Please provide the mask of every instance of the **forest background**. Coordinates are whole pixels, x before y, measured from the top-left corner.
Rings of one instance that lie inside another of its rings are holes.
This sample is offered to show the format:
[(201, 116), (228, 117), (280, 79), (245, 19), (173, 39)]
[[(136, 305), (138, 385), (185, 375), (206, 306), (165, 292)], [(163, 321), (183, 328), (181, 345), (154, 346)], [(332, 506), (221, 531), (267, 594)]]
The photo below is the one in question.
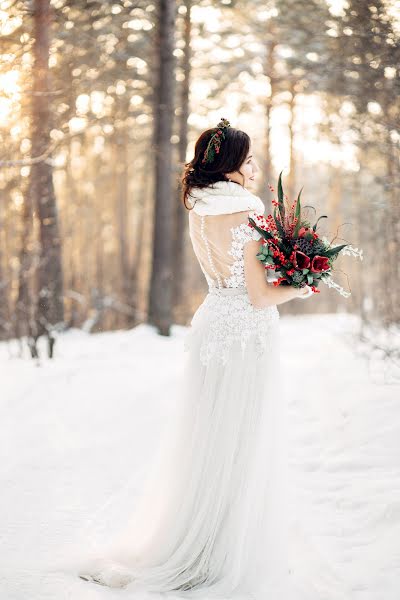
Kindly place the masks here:
[[(400, 175), (400, 7), (394, 0), (199, 0), (120, 1), (10, 0), (0, 2), (0, 340), (19, 339), (37, 357), (39, 337), (47, 337), (48, 354), (52, 355), (58, 332), (75, 326), (90, 332), (130, 328), (144, 321), (155, 325), (160, 333), (168, 336), (172, 323), (187, 324), (206, 292), (206, 283), (193, 255), (187, 231), (187, 212), (182, 202), (180, 182), (185, 163), (191, 159), (195, 140), (204, 129), (215, 126), (222, 116), (249, 133), (262, 174), (257, 191), (270, 213), (272, 196), (268, 188), (282, 170), (285, 193), (293, 201), (303, 185), (303, 203), (315, 206), (317, 213), (330, 216), (319, 222), (319, 231), (338, 243), (349, 243), (364, 250), (364, 262), (340, 256), (334, 279), (352, 293), (348, 299), (327, 288), (307, 302), (280, 306), (280, 313), (351, 312), (358, 315), (369, 344), (377, 344), (372, 327), (388, 334), (399, 325)], [(378, 341), (391, 353), (389, 338)]]

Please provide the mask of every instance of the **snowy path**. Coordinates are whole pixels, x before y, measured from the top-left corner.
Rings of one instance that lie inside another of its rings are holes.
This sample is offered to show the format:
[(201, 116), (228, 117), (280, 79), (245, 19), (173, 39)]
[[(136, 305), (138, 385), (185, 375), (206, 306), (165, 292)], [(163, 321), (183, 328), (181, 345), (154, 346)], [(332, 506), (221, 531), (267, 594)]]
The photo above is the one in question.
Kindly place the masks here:
[[(142, 325), (134, 330), (92, 335), (71, 331), (63, 335), (57, 345), (58, 359), (36, 366), (33, 361), (9, 357), (17, 348), (0, 343), (1, 396), (0, 401), (0, 482), (1, 486), (0, 505), (0, 598), (6, 600), (82, 600), (124, 598), (123, 590), (111, 590), (66, 577), (47, 568), (49, 561), (60, 560), (71, 551), (78, 534), (103, 514), (115, 523), (130, 514), (130, 506), (118, 504), (118, 497), (129, 479), (133, 498), (140, 488), (142, 479), (166, 422), (173, 417), (173, 405), (182, 370), (184, 328), (175, 326), (172, 339), (161, 338), (148, 326)], [(290, 405), (291, 463), (296, 494), (296, 505), (307, 533), (330, 562), (345, 573), (353, 585), (352, 600), (399, 600), (400, 591), (400, 386), (375, 384), (364, 361), (353, 355), (351, 345), (343, 336), (357, 323), (352, 317), (329, 316), (281, 317), (283, 372), (288, 374), (286, 382)], [(100, 540), (107, 535), (107, 519), (98, 534)], [(107, 512), (107, 502), (112, 497), (114, 507)]]

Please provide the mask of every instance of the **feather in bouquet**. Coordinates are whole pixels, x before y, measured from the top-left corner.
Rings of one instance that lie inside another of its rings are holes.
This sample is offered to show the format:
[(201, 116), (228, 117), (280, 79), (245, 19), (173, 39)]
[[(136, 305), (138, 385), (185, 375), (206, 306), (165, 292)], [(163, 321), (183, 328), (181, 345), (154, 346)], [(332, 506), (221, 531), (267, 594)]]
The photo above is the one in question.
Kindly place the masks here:
[(285, 206), (282, 184), (281, 172), (278, 179), (278, 201), (272, 200), (274, 208), (274, 214), (266, 217), (258, 215), (255, 220), (249, 217), (249, 224), (257, 230), (264, 238), (257, 257), (264, 265), (266, 269), (274, 270), (279, 277), (272, 283), (276, 286), (281, 285), (290, 285), (296, 287), (303, 287), (308, 284), (315, 294), (321, 292), (317, 288), (321, 281), (335, 289), (342, 295), (347, 297), (351, 294), (333, 281), (331, 275), (334, 262), (340, 253), (354, 256), (363, 259), (363, 251), (348, 244), (344, 244), (333, 247), (326, 237), (320, 237), (316, 231), (319, 220), (328, 216), (322, 214), (313, 226), (303, 216), (300, 198), (303, 187), (299, 192), (297, 200), (289, 207)]

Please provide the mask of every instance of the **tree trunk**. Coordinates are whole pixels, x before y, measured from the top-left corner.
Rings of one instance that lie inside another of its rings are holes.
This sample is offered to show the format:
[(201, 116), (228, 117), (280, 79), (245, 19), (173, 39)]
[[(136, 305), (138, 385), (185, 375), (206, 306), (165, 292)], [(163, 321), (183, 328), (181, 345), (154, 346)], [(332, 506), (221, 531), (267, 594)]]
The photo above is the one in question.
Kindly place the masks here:
[(287, 193), (290, 203), (294, 202), (295, 198), (296, 172), (295, 174), (296, 166), (294, 146), (294, 133), (295, 113), (296, 97), (295, 86), (295, 82), (292, 80), (290, 83), (290, 87), (291, 99), (289, 105), (290, 116), (289, 125), (289, 129), (290, 163), (290, 170), (288, 180), (288, 193)]
[(157, 76), (155, 87), (154, 130), (155, 174), (155, 197), (153, 239), (152, 268), (149, 297), (149, 306), (148, 321), (157, 327), (160, 334), (169, 336), (172, 317), (173, 263), (173, 239), (175, 208), (175, 197), (172, 193), (171, 160), (171, 139), (172, 129), (174, 85), (175, 78), (174, 71), (174, 37), (176, 6), (175, 0), (160, 0), (156, 40), (156, 48), (158, 60)]
[[(269, 40), (266, 44), (265, 75), (269, 78), (270, 86), (270, 93), (266, 95), (265, 108), (265, 150), (264, 154), (265, 158), (264, 164), (265, 172), (265, 177), (266, 183), (271, 185), (275, 188), (275, 183), (272, 179), (273, 175), (271, 156), (271, 116), (275, 91), (275, 48), (277, 44), (274, 38), (274, 34), (272, 26), (269, 26), (268, 37)], [(265, 200), (269, 200), (267, 193), (263, 191), (261, 197)]]
[(387, 246), (387, 265), (389, 269), (388, 277), (387, 281), (388, 283), (386, 296), (387, 300), (387, 314), (386, 316), (388, 324), (400, 324), (399, 293), (399, 283), (400, 271), (398, 258), (400, 249), (400, 217), (399, 200), (396, 193), (398, 189), (396, 185), (396, 178), (399, 174), (396, 169), (395, 148), (388, 131), (387, 140), (386, 163), (386, 179), (387, 177), (386, 192), (387, 200), (385, 214), (385, 218), (387, 225), (386, 248)]
[[(120, 283), (121, 302), (131, 306), (131, 281), (129, 276), (130, 268), (129, 254), (128, 231), (129, 224), (128, 197), (128, 138), (126, 132), (122, 129), (116, 133), (116, 139), (115, 150), (117, 159), (116, 172), (117, 179), (116, 183), (117, 197), (117, 222), (119, 257)], [(128, 315), (120, 315), (121, 321), (121, 327), (127, 327)]]
[(3, 256), (3, 246), (2, 225), (5, 220), (5, 215), (0, 213), (0, 340), (6, 339), (10, 336), (9, 313), (9, 307), (8, 300), (9, 296), (8, 291), (9, 285), (3, 269), (2, 254)]
[[(53, 326), (62, 322), (64, 318), (63, 303), (63, 288), (61, 250), (56, 200), (53, 183), (51, 157), (32, 164), (30, 177), (32, 201), (36, 209), (39, 222), (40, 256), (38, 271), (38, 300), (37, 307), (38, 335), (46, 334), (48, 338), (49, 357), (52, 356), (54, 341), (52, 333)], [(48, 65), (49, 55), (50, 0), (34, 0), (34, 42), (33, 47), (34, 67), (32, 72), (33, 80), (32, 115), (32, 157), (39, 157), (49, 148), (51, 141), (50, 134), (51, 122), (49, 86), (49, 69)]]
[(32, 237), (33, 223), (33, 214), (31, 198), (32, 194), (30, 189), (25, 191), (23, 198), (22, 217), (22, 228), (19, 252), (18, 292), (15, 308), (15, 322), (14, 333), (17, 338), (21, 338), (22, 336), (35, 337), (37, 333), (37, 327), (34, 316), (33, 293), (31, 283), (33, 260), (33, 241)]
[[(182, 67), (184, 75), (181, 90), (181, 111), (179, 121), (179, 148), (178, 146), (179, 158), (178, 162), (180, 169), (179, 176), (181, 175), (183, 169), (186, 161), (186, 155), (188, 140), (189, 97), (190, 87), (191, 31), (191, 12), (192, 0), (185, 0), (185, 4), (186, 12), (184, 22), (184, 49), (183, 62)], [(180, 177), (177, 180), (177, 196), (175, 222), (174, 249), (174, 294), (173, 298), (174, 306), (178, 306), (182, 303), (184, 295), (184, 289), (185, 253), (186, 211), (181, 200), (181, 196)]]

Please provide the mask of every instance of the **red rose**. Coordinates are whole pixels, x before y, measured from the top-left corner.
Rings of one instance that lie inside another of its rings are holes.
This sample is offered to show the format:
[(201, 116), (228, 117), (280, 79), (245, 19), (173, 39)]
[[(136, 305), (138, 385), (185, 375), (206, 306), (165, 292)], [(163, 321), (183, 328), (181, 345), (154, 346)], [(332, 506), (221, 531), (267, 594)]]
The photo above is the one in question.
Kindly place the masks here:
[(324, 257), (317, 255), (312, 259), (310, 270), (312, 272), (319, 272), (329, 270), (330, 267), (328, 261), (328, 257)]
[(302, 252), (298, 250), (297, 250), (293, 252), (292, 257), (292, 261), (295, 267), (299, 269), (309, 268), (310, 264), (310, 259), (307, 255)]

